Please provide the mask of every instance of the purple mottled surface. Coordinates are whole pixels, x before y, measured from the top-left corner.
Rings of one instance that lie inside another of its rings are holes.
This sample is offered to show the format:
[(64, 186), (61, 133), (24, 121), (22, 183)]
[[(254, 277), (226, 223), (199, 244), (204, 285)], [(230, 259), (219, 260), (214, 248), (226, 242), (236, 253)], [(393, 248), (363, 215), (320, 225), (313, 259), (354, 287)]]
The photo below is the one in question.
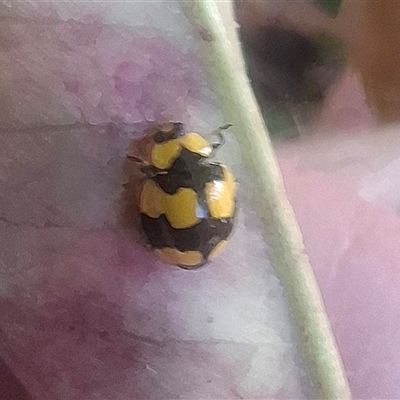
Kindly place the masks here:
[(308, 397), (309, 383), (297, 355), (297, 347), (281, 286), (268, 262), (267, 251), (255, 213), (248, 207), (246, 181), (232, 134), (221, 153), (241, 180), (241, 207), (238, 225), (226, 252), (210, 266), (194, 272), (189, 272), (163, 264), (143, 246), (136, 232), (123, 224), (122, 209), (124, 160), (128, 145), (143, 127), (156, 120), (179, 120), (205, 134), (223, 123), (212, 93), (205, 83), (190, 30), (175, 1), (112, 4), (112, 3), (6, 2), (0, 6), (0, 17), (3, 29), (0, 52), (1, 84), (5, 94), (1, 101), (0, 162), (0, 356), (34, 398), (50, 400), (75, 399), (211, 399)]
[(43, 21), (16, 20), (3, 17), (4, 39), (0, 42), (2, 74), (0, 84), (13, 92), (2, 98), (3, 115), (1, 124), (11, 128), (24, 126), (69, 124), (79, 122), (98, 125), (112, 122), (130, 124), (182, 117), (182, 112), (199, 99), (202, 83), (197, 58), (189, 52), (183, 52), (172, 42), (159, 36), (152, 30), (140, 29), (132, 35), (132, 29), (105, 24), (93, 17), (83, 18), (79, 21), (71, 20), (47, 19)]

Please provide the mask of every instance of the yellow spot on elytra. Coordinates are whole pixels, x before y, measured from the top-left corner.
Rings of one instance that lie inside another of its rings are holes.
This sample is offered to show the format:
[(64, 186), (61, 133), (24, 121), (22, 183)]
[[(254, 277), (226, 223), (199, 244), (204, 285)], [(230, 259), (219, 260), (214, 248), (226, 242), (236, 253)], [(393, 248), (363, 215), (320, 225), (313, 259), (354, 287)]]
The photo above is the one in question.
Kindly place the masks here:
[(164, 213), (171, 226), (177, 229), (184, 229), (192, 226), (199, 222), (196, 212), (197, 205), (198, 205), (196, 192), (189, 188), (180, 188), (172, 195), (165, 194)]
[(151, 155), (151, 164), (160, 169), (166, 169), (170, 167), (179, 155), (181, 150), (181, 146), (177, 140), (173, 139), (159, 144), (154, 144), (152, 148)]
[(180, 265), (184, 266), (193, 267), (202, 264), (203, 260), (203, 257), (201, 253), (197, 251), (191, 251), (181, 252), (178, 250), (171, 248), (164, 248), (160, 249), (156, 249), (155, 251), (161, 260), (169, 264), (176, 265)]
[(157, 218), (164, 213), (164, 208), (165, 194), (152, 180), (147, 180), (144, 184), (142, 189), (140, 201), (140, 212), (145, 214), (152, 218)]
[(214, 248), (210, 253), (208, 257), (209, 262), (210, 261), (214, 259), (220, 255), (224, 250), (228, 242), (227, 240), (221, 240)]
[(179, 138), (179, 141), (182, 147), (192, 152), (200, 155), (204, 157), (208, 157), (211, 155), (213, 148), (203, 137), (196, 133), (189, 133)]
[(222, 166), (223, 170), (223, 180), (216, 180), (206, 183), (205, 192), (206, 201), (210, 214), (214, 218), (231, 218), (234, 213), (235, 185), (234, 178), (228, 169), (224, 166)]
[(196, 211), (198, 204), (196, 192), (189, 188), (180, 188), (172, 196), (166, 193), (155, 183), (151, 180), (149, 180), (144, 183), (141, 194), (140, 203), (140, 211), (152, 218), (157, 218), (164, 214), (172, 227), (178, 229), (184, 229), (193, 226), (200, 221), (196, 215)]

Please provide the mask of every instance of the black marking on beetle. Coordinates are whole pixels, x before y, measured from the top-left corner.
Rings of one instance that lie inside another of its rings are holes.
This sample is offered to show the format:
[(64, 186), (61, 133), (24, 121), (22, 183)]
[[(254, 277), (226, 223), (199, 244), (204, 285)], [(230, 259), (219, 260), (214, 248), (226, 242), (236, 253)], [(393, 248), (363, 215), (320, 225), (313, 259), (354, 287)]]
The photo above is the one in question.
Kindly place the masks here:
[(169, 194), (173, 194), (180, 188), (192, 188), (198, 195), (203, 193), (205, 184), (216, 180), (223, 181), (223, 171), (220, 163), (215, 162), (211, 163), (201, 162), (204, 158), (197, 154), (191, 152), (183, 148), (180, 155), (168, 170), (162, 170), (160, 174), (155, 174), (151, 179), (159, 185), (163, 191)]
[(182, 252), (189, 251), (199, 251), (203, 256), (206, 261), (210, 253), (221, 240), (227, 240), (232, 231), (234, 224), (234, 218), (224, 219), (216, 219), (210, 218), (204, 219), (196, 225), (192, 227), (184, 229), (176, 229), (171, 226), (164, 214), (158, 218), (153, 218), (141, 213), (141, 218), (142, 226), (148, 238), (149, 244), (154, 248), (174, 248)]

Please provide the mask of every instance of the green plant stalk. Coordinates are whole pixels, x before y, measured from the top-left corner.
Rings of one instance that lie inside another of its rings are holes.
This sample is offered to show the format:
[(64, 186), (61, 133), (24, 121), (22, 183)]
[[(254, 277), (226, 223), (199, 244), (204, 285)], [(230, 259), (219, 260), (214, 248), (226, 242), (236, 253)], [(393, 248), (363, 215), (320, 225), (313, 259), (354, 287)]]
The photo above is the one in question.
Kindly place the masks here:
[(242, 152), (242, 157), (253, 181), (258, 200), (254, 205), (262, 225), (265, 239), (269, 246), (270, 259), (283, 286), (297, 333), (300, 354), (311, 378), (316, 399), (351, 399), (349, 386), (324, 307), (321, 294), (307, 256), (304, 252), (303, 240), (293, 211), (286, 196), (282, 178), (266, 128), (248, 79), (233, 16), (231, 1), (217, 2), (213, 0), (180, 0), (182, 9), (192, 25), (198, 38), (206, 70), (209, 75), (211, 85), (219, 97), (219, 103), (222, 108), (225, 120), (234, 125), (234, 133)]

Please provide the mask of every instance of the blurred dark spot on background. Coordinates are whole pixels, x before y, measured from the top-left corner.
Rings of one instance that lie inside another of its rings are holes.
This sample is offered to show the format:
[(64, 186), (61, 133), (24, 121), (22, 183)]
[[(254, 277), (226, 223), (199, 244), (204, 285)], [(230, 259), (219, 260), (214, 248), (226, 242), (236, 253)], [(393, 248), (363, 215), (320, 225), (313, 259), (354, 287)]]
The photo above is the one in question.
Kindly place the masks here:
[(254, 91), (263, 113), (270, 134), (288, 137), (298, 136), (301, 127), (305, 128), (313, 122), (318, 116), (329, 89), (337, 80), (344, 69), (345, 64), (344, 47), (338, 39), (325, 35), (318, 35), (307, 37), (293, 30), (284, 28), (277, 22), (271, 21), (271, 25), (258, 26), (241, 25), (239, 32), (248, 72)]

